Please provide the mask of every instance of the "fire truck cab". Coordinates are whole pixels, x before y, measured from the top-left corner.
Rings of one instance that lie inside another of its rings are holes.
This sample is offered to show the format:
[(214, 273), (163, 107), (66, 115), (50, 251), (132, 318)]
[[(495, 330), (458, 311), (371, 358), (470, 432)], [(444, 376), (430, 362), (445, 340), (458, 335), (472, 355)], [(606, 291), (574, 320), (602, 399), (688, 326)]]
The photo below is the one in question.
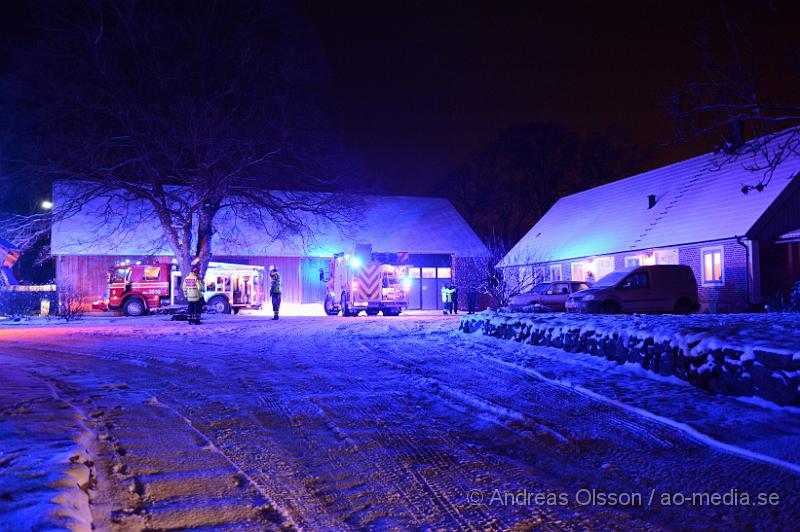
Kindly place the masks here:
[[(181, 287), (182, 275), (175, 264), (161, 263), (133, 264), (127, 261), (113, 265), (107, 275), (108, 286), (106, 297), (92, 306), (97, 309), (121, 310), (127, 316), (140, 316), (158, 309), (176, 308), (186, 303)], [(258, 266), (242, 265), (210, 262), (204, 278), (204, 300), (208, 307), (219, 313), (236, 313), (243, 308), (260, 308), (263, 302), (264, 290), (265, 268)]]
[(322, 280), (326, 282), (325, 312), (329, 315), (356, 316), (362, 311), (372, 316), (382, 312), (384, 316), (398, 316), (408, 305), (408, 294), (411, 284), (408, 275), (408, 253), (373, 253), (371, 244), (359, 244), (345, 252), (335, 254), (329, 265), (330, 270), (328, 278), (321, 272)]

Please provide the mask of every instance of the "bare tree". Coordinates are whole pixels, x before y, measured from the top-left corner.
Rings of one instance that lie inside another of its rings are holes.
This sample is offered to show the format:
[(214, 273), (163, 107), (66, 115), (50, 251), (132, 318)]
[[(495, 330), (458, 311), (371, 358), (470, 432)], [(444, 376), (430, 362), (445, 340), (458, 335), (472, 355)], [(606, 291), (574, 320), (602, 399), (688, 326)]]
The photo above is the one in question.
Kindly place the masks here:
[(459, 287), (463, 290), (489, 294), (495, 307), (507, 306), (513, 296), (529, 292), (535, 285), (545, 280), (547, 260), (543, 257), (537, 256), (536, 252), (526, 253), (522, 261), (522, 265), (508, 267), (501, 265), (501, 261), (505, 258), (512, 247), (508, 241), (498, 236), (494, 235), (485, 242), (490, 255), (480, 258), (460, 259), (458, 275), (459, 281)]
[(163, 235), (163, 243), (179, 259), (181, 269), (187, 272), (193, 259), (200, 262), (203, 272), (210, 258), (212, 240), (219, 235), (213, 221), (224, 212), (231, 227), (226, 236), (237, 238), (236, 223), (263, 227), (265, 239), (294, 235), (306, 239), (314, 232), (309, 220), (322, 218), (345, 228), (354, 199), (327, 193), (350, 174), (326, 110), (324, 68), (314, 34), (289, 2), (167, 2), (123, 0), (91, 0), (80, 3), (45, 3), (40, 17), (48, 37), (21, 53), (18, 70), (9, 84), (19, 120), (27, 128), (3, 154), (5, 185), (26, 180), (29, 185), (44, 188), (55, 182), (65, 183), (70, 194), (60, 197), (50, 213), (17, 215), (7, 222), (11, 237), (21, 247), (42, 236), (52, 222), (70, 218), (90, 203), (111, 222), (134, 230), (142, 218), (156, 219)]
[(554, 124), (531, 123), (512, 126), (499, 132), (496, 140), (469, 155), (466, 162), (449, 174), (440, 191), (450, 199), (465, 219), (486, 242), (497, 238), (516, 243), (560, 197), (634, 173), (642, 159), (641, 153), (627, 148), (621, 140), (602, 137), (582, 137)]
[[(703, 78), (688, 84), (673, 97), (673, 110), (677, 119), (679, 140), (687, 140), (711, 137), (717, 140), (718, 166), (739, 158), (753, 174), (753, 182), (744, 186), (742, 192), (760, 191), (769, 184), (776, 169), (789, 157), (796, 156), (800, 149), (800, 106), (795, 102), (778, 100), (768, 92), (759, 75), (759, 58), (766, 52), (761, 50), (745, 24), (736, 21), (722, 6), (721, 28), (708, 24), (698, 43), (703, 59)], [(788, 81), (800, 73), (799, 64), (790, 62), (784, 66)], [(754, 4), (755, 8), (774, 10), (780, 17), (780, 6)]]

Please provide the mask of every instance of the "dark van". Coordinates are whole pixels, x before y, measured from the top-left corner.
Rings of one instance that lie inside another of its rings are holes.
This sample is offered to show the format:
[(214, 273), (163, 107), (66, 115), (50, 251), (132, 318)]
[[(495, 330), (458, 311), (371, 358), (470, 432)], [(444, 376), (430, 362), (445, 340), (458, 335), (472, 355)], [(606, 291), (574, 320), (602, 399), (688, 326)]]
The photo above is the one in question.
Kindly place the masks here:
[(609, 273), (598, 281), (589, 289), (570, 295), (565, 305), (568, 312), (596, 313), (612, 314), (621, 313), (667, 313), (688, 314), (699, 310), (697, 284), (692, 269), (685, 265), (649, 265), (620, 270)]

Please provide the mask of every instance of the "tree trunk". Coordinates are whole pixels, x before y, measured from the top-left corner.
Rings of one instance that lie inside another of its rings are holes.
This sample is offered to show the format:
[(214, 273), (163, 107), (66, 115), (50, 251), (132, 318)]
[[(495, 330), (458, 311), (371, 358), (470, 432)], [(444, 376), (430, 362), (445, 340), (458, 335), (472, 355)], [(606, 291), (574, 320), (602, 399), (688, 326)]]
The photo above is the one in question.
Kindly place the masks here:
[(198, 236), (195, 255), (199, 262), (201, 276), (204, 276), (211, 258), (211, 247), (214, 231), (213, 226), (213, 222), (217, 209), (215, 205), (209, 204), (205, 204), (200, 210), (198, 218)]

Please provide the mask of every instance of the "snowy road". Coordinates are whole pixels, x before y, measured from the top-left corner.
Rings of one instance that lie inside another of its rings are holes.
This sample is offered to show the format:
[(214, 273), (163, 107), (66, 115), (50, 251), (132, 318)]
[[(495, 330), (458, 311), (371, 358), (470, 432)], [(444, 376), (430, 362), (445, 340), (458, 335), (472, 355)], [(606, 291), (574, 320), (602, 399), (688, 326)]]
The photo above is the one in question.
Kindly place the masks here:
[(125, 530), (185, 528), (258, 530), (293, 526), (304, 529), (415, 528), (454, 529), (674, 529), (678, 528), (791, 529), (800, 517), (800, 474), (793, 468), (800, 439), (800, 415), (788, 409), (769, 409), (731, 398), (713, 397), (678, 383), (648, 378), (590, 357), (456, 333), (457, 320), (444, 316), (384, 318), (287, 317), (276, 324), (258, 317), (217, 316), (199, 328), (157, 317), (91, 321), (76, 325), (0, 328), (0, 529), (32, 526), (45, 512), (51, 522)]

